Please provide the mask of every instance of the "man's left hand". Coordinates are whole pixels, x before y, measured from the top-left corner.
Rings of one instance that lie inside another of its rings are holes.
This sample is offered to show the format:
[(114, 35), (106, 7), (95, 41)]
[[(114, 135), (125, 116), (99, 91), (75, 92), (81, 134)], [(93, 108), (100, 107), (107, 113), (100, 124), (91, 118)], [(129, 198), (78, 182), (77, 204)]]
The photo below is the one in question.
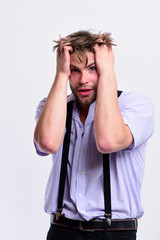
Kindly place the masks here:
[(112, 50), (113, 49), (108, 47), (104, 44), (101, 45), (97, 44), (93, 47), (93, 48), (95, 52), (95, 56), (96, 68), (99, 75), (99, 76), (101, 75), (105, 75), (109, 72), (107, 71), (113, 70), (114, 66), (114, 61), (115, 59), (114, 54)]

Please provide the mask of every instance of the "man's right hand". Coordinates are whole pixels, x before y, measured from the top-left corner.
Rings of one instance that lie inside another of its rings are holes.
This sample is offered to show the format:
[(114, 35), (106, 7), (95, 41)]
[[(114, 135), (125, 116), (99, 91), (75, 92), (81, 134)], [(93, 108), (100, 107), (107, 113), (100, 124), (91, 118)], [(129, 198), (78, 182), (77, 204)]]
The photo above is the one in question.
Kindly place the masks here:
[(66, 46), (69, 44), (67, 43), (64, 44), (64, 41), (62, 41), (60, 46), (57, 50), (57, 73), (58, 75), (62, 73), (62, 74), (66, 75), (67, 79), (68, 79), (71, 73), (70, 70), (70, 54), (73, 50), (74, 49), (70, 46)]

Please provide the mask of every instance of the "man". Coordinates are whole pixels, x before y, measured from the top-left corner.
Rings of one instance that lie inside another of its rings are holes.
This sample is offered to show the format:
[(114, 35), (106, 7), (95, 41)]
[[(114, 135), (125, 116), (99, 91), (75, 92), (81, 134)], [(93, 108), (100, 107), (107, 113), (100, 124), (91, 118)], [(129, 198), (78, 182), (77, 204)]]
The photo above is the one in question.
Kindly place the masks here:
[[(86, 31), (79, 31), (57, 41), (54, 49), (57, 49), (57, 68), (54, 82), (47, 99), (42, 100), (38, 106), (36, 116), (37, 124), (35, 129), (34, 138), (36, 149), (38, 154), (43, 155), (52, 154), (53, 167), (49, 179), (46, 191), (45, 206), (45, 211), (51, 215), (51, 226), (46, 240), (81, 239), (136, 239), (137, 221), (143, 214), (140, 196), (140, 191), (144, 169), (144, 158), (147, 141), (152, 134), (153, 130), (153, 106), (149, 98), (145, 96), (131, 92), (129, 93), (123, 91), (117, 99), (117, 86), (114, 68), (114, 55), (112, 50), (113, 42), (109, 33), (100, 34), (96, 34)], [(57, 208), (59, 201), (58, 193), (63, 192), (60, 177), (62, 157), (63, 153), (67, 159), (67, 171), (65, 179), (64, 196), (62, 200), (61, 206)], [(69, 140), (64, 140), (65, 133), (67, 136), (68, 128), (66, 129), (67, 103), (73, 102), (71, 122), (71, 131)], [(109, 156), (110, 167), (107, 175), (108, 170), (104, 170), (104, 166), (107, 160), (104, 156)], [(68, 78), (72, 94), (67, 97), (67, 90)], [(62, 147), (69, 141), (69, 154)], [(110, 213), (107, 208), (111, 209)]]

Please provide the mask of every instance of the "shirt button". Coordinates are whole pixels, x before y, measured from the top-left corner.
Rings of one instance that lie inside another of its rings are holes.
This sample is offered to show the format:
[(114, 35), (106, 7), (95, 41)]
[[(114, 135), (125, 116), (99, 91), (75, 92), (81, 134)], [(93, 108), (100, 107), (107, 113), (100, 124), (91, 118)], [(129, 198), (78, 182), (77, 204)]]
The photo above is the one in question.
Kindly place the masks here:
[(80, 193), (77, 195), (80, 197), (82, 197), (82, 194)]
[(83, 175), (83, 173), (84, 172), (80, 171), (80, 175)]
[(85, 151), (85, 149), (82, 149), (83, 154)]

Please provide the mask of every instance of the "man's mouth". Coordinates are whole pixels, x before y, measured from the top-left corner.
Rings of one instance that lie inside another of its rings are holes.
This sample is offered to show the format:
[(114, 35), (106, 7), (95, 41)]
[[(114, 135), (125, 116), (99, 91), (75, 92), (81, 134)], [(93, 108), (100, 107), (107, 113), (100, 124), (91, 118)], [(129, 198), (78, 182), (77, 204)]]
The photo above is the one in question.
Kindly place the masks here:
[(81, 95), (83, 96), (87, 96), (91, 93), (92, 89), (80, 89), (78, 90)]

